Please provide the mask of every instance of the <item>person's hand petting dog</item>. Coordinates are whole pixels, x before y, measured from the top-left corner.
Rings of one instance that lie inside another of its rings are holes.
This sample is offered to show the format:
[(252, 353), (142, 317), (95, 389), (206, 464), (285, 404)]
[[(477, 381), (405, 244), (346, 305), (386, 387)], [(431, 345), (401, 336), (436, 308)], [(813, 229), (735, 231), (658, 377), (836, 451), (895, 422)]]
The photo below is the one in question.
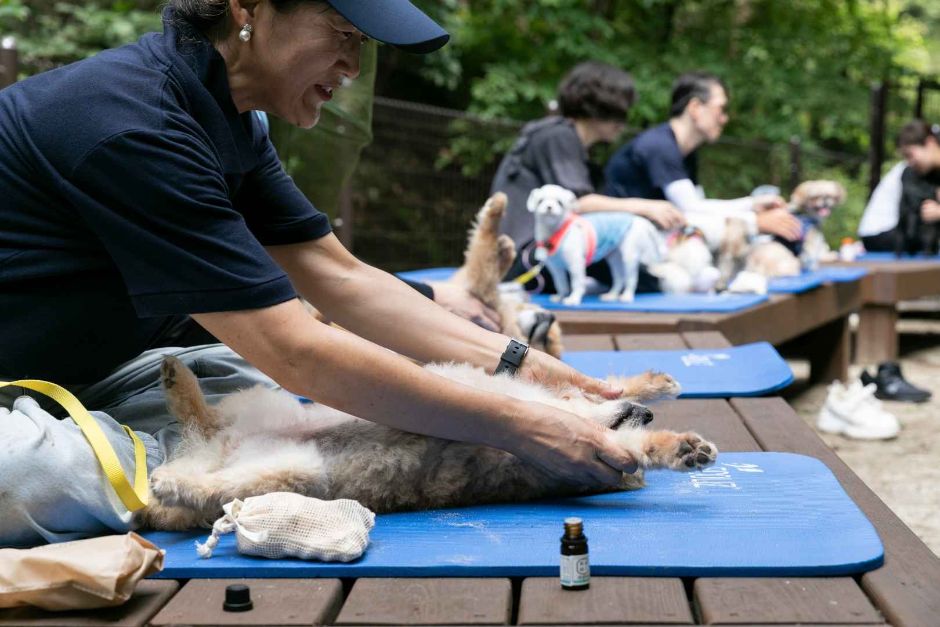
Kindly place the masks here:
[(940, 221), (940, 202), (928, 199), (923, 201), (921, 205), (921, 218), (926, 223), (931, 223)]
[(790, 241), (794, 241), (799, 240), (802, 234), (802, 227), (800, 221), (796, 218), (785, 208), (769, 208), (758, 210), (757, 199), (755, 199), (755, 206), (757, 226), (759, 232), (778, 236)]
[(538, 407), (539, 411), (528, 413), (524, 418), (507, 424), (525, 424), (525, 434), (515, 437), (510, 433), (511, 442), (499, 447), (539, 467), (549, 474), (575, 486), (587, 486), (598, 485), (618, 487), (622, 484), (622, 473), (632, 474), (639, 468), (636, 460), (614, 438), (614, 431), (604, 426), (547, 405), (528, 403), (527, 408)]
[(651, 200), (648, 207), (638, 214), (654, 223), (661, 229), (667, 231), (683, 227), (686, 223), (686, 219), (683, 213), (672, 204), (666, 201), (659, 201)]
[(455, 283), (443, 282), (429, 282), (434, 294), (434, 301), (449, 311), (476, 324), (481, 327), (490, 331), (497, 332), (501, 331), (501, 319), (499, 313), (487, 306), (463, 287)]

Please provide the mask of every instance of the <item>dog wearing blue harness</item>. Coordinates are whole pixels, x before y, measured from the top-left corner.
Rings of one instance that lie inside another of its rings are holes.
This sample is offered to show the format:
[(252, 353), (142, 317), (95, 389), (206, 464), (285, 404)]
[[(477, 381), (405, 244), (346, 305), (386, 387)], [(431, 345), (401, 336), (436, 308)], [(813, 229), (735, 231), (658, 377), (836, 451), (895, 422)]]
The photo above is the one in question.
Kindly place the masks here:
[(551, 275), (557, 292), (553, 299), (567, 305), (579, 305), (585, 295), (587, 281), (586, 268), (595, 261), (605, 260), (611, 269), (612, 284), (608, 292), (600, 296), (605, 301), (633, 302), (641, 265), (652, 265), (660, 261), (665, 253), (665, 243), (654, 225), (644, 218), (625, 212), (603, 212), (579, 214), (575, 211), (577, 199), (571, 191), (557, 185), (546, 185), (531, 191), (526, 208), (535, 215), (536, 259), (543, 262)]

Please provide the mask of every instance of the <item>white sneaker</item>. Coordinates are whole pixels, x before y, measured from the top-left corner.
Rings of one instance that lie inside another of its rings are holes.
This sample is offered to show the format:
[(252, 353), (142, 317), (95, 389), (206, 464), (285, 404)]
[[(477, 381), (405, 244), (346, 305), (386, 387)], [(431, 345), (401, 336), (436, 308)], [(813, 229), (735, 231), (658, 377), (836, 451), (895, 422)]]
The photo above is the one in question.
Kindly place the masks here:
[(829, 394), (818, 416), (817, 425), (819, 430), (828, 433), (840, 434), (850, 438), (870, 440), (889, 439), (896, 437), (900, 430), (900, 423), (894, 415), (884, 410), (880, 401), (874, 397), (875, 383), (864, 386), (857, 380), (847, 387), (843, 386), (841, 382), (835, 380), (829, 387)]

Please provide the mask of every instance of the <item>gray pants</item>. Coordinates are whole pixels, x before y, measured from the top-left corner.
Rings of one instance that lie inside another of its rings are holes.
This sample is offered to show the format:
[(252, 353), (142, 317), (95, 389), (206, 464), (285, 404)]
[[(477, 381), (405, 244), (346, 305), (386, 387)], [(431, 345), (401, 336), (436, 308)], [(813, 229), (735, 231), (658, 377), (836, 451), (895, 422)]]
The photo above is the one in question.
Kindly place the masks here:
[[(21, 390), (3, 387), (0, 391), (0, 546), (25, 546), (70, 540), (115, 532), (127, 532), (131, 527), (132, 519), (104, 475), (88, 442), (77, 425), (70, 418), (58, 419), (63, 409), (39, 394), (15, 398)], [(146, 447), (148, 472), (164, 462), (179, 442), (179, 426), (168, 412), (159, 376), (163, 355), (173, 354), (183, 361), (199, 378), (201, 387), (210, 403), (232, 392), (259, 384), (276, 387), (275, 383), (225, 346), (218, 344), (186, 348), (163, 348), (149, 351), (118, 368), (104, 380), (91, 385), (70, 388), (97, 421), (115, 450), (127, 476), (132, 482), (135, 468), (133, 444), (119, 424), (126, 424), (137, 432)]]

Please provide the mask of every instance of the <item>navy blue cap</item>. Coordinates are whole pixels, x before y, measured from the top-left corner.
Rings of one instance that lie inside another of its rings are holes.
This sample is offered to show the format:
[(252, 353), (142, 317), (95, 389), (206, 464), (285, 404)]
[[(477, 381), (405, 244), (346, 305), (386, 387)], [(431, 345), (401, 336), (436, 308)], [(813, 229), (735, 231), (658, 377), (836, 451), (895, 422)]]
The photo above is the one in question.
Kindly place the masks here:
[(416, 7), (408, 0), (327, 0), (332, 7), (359, 30), (369, 37), (409, 52), (422, 54), (432, 52), (446, 44), (450, 36), (445, 30)]

